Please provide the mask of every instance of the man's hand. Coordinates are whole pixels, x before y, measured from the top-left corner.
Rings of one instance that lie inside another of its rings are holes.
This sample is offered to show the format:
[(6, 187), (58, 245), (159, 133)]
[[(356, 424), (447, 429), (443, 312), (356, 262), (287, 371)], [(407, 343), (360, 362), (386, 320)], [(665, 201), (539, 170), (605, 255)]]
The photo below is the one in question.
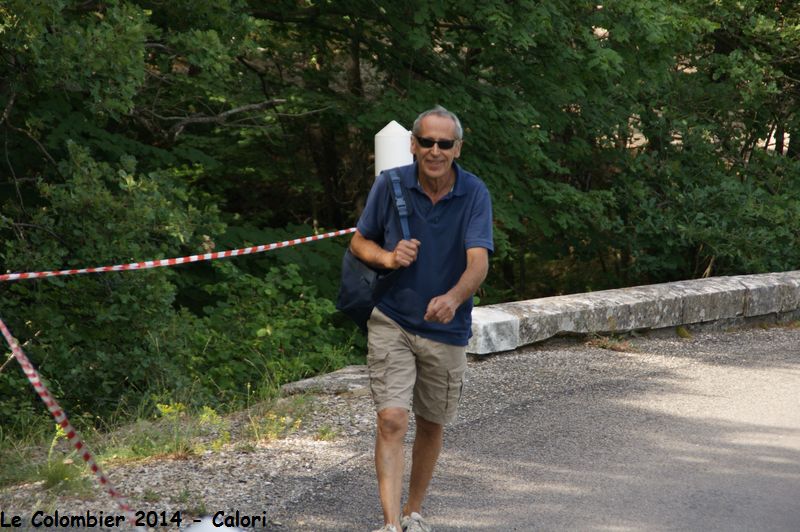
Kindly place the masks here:
[(445, 324), (449, 323), (454, 317), (455, 313), (461, 303), (453, 296), (448, 293), (443, 295), (435, 297), (430, 301), (424, 316), (424, 320), (434, 322)]
[(412, 239), (410, 240), (401, 240), (391, 253), (390, 264), (387, 266), (391, 269), (397, 269), (410, 266), (416, 260), (420, 243), (417, 239)]
[(487, 275), (488, 269), (488, 249), (475, 247), (467, 249), (467, 267), (456, 285), (443, 295), (435, 297), (429, 302), (424, 318), (427, 321), (445, 324), (451, 322), (459, 306), (471, 298)]
[(402, 240), (398, 243), (393, 251), (385, 250), (375, 242), (366, 238), (357, 230), (350, 243), (350, 250), (360, 259), (375, 268), (388, 269), (393, 270), (409, 266), (416, 261), (420, 245), (420, 241), (416, 239)]

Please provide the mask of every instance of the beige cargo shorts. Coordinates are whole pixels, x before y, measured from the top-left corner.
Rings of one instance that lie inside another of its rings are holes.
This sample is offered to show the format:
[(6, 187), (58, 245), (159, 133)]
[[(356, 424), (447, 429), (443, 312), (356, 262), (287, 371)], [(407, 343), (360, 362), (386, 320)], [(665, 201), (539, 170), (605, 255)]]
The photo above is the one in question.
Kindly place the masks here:
[(367, 358), (372, 396), (378, 412), (389, 407), (402, 407), (429, 421), (443, 425), (451, 422), (455, 419), (463, 388), (464, 375), (467, 367), (465, 347), (441, 343), (409, 333), (375, 307), (368, 322), (368, 351)]

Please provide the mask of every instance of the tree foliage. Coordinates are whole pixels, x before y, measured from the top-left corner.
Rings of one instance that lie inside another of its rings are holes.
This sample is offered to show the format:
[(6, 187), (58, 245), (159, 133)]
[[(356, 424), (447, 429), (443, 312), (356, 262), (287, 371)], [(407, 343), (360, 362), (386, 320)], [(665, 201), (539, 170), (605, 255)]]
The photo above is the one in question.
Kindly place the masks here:
[[(462, 164), (482, 177), (493, 194), (497, 248), (482, 299), (486, 302), (712, 275), (791, 269), (798, 263), (800, 116), (798, 112), (800, 9), (794, 3), (741, 0), (659, 2), (648, 0), (502, 2), (494, 0), (379, 2), (360, 0), (218, 0), (213, 2), (122, 0), (7, 0), (0, 5), (0, 233), (3, 270), (24, 271), (129, 262), (267, 242), (354, 224), (372, 182), (372, 136), (393, 118), (409, 127), (419, 112), (439, 103), (459, 114), (467, 130)], [(56, 389), (76, 408), (107, 413), (119, 402), (155, 393), (175, 394), (200, 384), (205, 401), (236, 396), (248, 383), (273, 385), (347, 360), (361, 341), (331, 310), (343, 241), (323, 243), (218, 265), (200, 264), (168, 270), (0, 284), (0, 312)], [(21, 377), (6, 369), (1, 375), (0, 418), (6, 422), (36, 411), (32, 397), (20, 395)]]

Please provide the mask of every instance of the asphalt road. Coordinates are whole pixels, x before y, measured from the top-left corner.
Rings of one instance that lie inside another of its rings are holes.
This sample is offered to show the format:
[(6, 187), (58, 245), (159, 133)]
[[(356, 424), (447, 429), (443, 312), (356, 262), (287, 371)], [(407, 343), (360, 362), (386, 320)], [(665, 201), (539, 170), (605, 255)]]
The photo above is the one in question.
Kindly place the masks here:
[[(462, 530), (511, 531), (515, 530), (658, 531), (800, 531), (800, 328), (755, 329), (697, 334), (688, 340), (672, 336), (634, 338), (621, 352), (577, 342), (555, 342), (471, 362), (459, 420), (447, 430), (445, 446), (424, 511), (437, 531)], [(372, 530), (381, 524), (371, 455), (367, 450), (338, 471), (330, 471), (319, 480), (320, 485), (297, 499), (279, 518), (281, 530)]]

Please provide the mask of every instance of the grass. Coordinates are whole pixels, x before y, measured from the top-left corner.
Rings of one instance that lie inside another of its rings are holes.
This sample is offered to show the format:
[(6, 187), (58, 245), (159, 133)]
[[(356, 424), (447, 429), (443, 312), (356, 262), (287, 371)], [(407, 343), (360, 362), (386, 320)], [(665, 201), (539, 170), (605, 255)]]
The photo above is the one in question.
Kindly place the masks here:
[[(152, 458), (182, 459), (208, 452), (219, 452), (225, 448), (252, 449), (260, 442), (285, 438), (298, 430), (313, 407), (311, 397), (300, 395), (287, 398), (276, 398), (249, 405), (244, 411), (223, 415), (208, 406), (193, 410), (181, 403), (162, 403), (157, 405), (154, 413), (104, 431), (88, 428), (81, 431), (84, 440), (102, 466), (126, 463)], [(68, 447), (65, 436), (60, 428), (46, 436), (39, 430), (31, 429), (25, 436), (14, 438), (0, 431), (0, 488), (26, 483), (40, 482), (43, 492), (88, 497), (93, 489), (93, 480), (90, 472)], [(144, 501), (157, 502), (165, 497), (148, 489), (141, 496)], [(317, 435), (318, 439), (332, 439), (336, 434), (328, 428), (322, 428)], [(190, 495), (185, 491), (172, 497), (173, 501), (188, 500)]]
[(170, 502), (175, 503), (181, 504), (185, 504), (192, 499), (192, 493), (187, 489), (185, 488), (179, 492), (175, 497), (170, 498)]
[(609, 350), (619, 352), (630, 352), (633, 348), (628, 340), (623, 340), (614, 336), (595, 336), (586, 341), (587, 346), (596, 348)]
[(63, 428), (56, 425), (55, 431), (51, 437), (45, 454), (43, 440), (29, 441), (22, 443), (5, 438), (0, 446), (0, 458), (3, 465), (1, 481), (6, 485), (24, 482), (35, 482), (41, 484), (42, 490), (51, 494), (71, 493), (85, 497), (91, 495), (91, 479), (84, 474), (83, 463), (75, 451), (69, 448)]
[(7, 439), (0, 442), (0, 463), (3, 465), (0, 468), (0, 487), (30, 481), (35, 478), (39, 464), (43, 459), (44, 454), (42, 451), (40, 442), (34, 441), (25, 441), (21, 442)]
[(34, 480), (43, 481), (43, 489), (50, 491), (57, 494), (68, 493), (84, 497), (92, 493), (92, 480), (84, 475), (84, 468), (74, 463), (72, 459), (62, 456), (58, 456), (36, 468), (36, 475)]
[(762, 322), (758, 324), (759, 328), (766, 330), (777, 328), (790, 329), (800, 329), (800, 321), (796, 320), (791, 321), (771, 323), (767, 322)]
[(256, 441), (269, 441), (284, 438), (301, 428), (303, 417), (311, 411), (311, 403), (309, 397), (301, 395), (276, 400), (268, 409), (264, 410), (263, 407), (248, 408), (247, 413), (250, 438)]
[(331, 441), (337, 437), (339, 433), (334, 429), (327, 425), (323, 425), (318, 429), (316, 434), (315, 439), (319, 441)]
[(142, 500), (149, 502), (157, 502), (161, 500), (161, 495), (157, 492), (151, 489), (145, 489), (142, 495)]

